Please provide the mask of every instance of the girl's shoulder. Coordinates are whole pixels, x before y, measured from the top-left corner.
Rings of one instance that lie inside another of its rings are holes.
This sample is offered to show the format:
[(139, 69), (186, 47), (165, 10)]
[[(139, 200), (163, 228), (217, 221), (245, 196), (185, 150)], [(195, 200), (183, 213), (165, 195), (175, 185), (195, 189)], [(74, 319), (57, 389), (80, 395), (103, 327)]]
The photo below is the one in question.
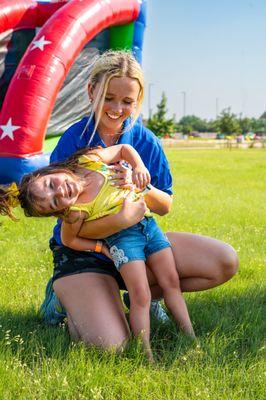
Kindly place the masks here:
[(134, 124), (133, 129), (133, 136), (134, 136), (140, 140), (144, 141), (148, 141), (150, 143), (157, 145), (161, 145), (161, 143), (159, 139), (155, 134), (155, 133), (145, 126), (142, 121), (138, 121)]
[(71, 208), (67, 214), (68, 215), (64, 218), (64, 222), (69, 224), (73, 224), (78, 222), (81, 223), (87, 218), (88, 214), (85, 210), (83, 210), (77, 206), (74, 205), (72, 210)]
[(101, 160), (97, 154), (91, 153), (87, 153), (89, 154), (84, 154), (79, 157), (79, 165), (83, 167), (84, 168), (94, 171), (101, 172), (107, 172), (107, 165), (101, 161)]
[(60, 138), (55, 148), (51, 154), (50, 158), (50, 162), (62, 161), (67, 159), (80, 149), (86, 146), (87, 142), (85, 136), (81, 134), (86, 124), (87, 119), (83, 117), (83, 119), (77, 122), (68, 128), (63, 134)]

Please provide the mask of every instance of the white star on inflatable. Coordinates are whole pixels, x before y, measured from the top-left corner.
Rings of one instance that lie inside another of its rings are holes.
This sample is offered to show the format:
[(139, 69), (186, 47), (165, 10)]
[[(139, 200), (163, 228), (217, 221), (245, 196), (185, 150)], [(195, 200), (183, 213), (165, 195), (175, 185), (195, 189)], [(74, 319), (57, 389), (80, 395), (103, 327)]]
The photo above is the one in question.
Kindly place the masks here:
[(10, 117), (6, 125), (1, 125), (0, 127), (3, 131), (2, 135), (0, 139), (1, 141), (4, 137), (8, 136), (11, 140), (14, 140), (13, 132), (22, 127), (18, 126), (12, 125), (12, 120)]
[(31, 51), (37, 48), (38, 48), (42, 51), (44, 50), (44, 46), (53, 42), (46, 40), (45, 41), (45, 37), (44, 35), (38, 40), (33, 41), (33, 47), (32, 45)]

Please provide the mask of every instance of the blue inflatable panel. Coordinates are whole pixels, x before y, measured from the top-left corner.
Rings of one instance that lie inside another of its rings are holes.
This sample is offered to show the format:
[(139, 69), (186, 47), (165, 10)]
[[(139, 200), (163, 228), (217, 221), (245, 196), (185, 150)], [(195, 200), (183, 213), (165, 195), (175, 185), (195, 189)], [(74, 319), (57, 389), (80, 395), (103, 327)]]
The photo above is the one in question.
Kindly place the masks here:
[(49, 164), (50, 153), (45, 153), (47, 154), (42, 154), (33, 156), (26, 158), (16, 158), (0, 157), (0, 184), (8, 184), (12, 182), (19, 183), (22, 177), (26, 174), (32, 172), (37, 169), (45, 166)]
[(134, 27), (134, 32), (132, 48), (133, 53), (138, 62), (141, 64), (142, 60), (142, 54), (143, 42), (144, 32), (146, 25), (147, 6), (147, 2), (146, 0), (142, 0), (139, 16), (135, 22)]

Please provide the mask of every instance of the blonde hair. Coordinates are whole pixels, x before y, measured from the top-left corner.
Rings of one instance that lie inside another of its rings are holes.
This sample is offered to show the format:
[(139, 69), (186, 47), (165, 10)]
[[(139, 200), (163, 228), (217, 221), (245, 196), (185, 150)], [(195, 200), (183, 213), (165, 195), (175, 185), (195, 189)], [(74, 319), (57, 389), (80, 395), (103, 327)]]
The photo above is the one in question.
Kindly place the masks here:
[(140, 88), (138, 96), (137, 103), (134, 113), (132, 115), (131, 122), (127, 129), (130, 129), (134, 124), (140, 113), (144, 95), (144, 78), (142, 69), (140, 65), (134, 57), (132, 53), (128, 51), (120, 51), (108, 50), (96, 59), (90, 74), (88, 84), (95, 88), (96, 84), (100, 84), (98, 94), (92, 106), (92, 113), (86, 126), (86, 128), (94, 114), (97, 107), (99, 109), (98, 117), (95, 123), (95, 127), (90, 140), (91, 141), (97, 129), (99, 122), (103, 105), (110, 80), (114, 77), (128, 77), (138, 81)]

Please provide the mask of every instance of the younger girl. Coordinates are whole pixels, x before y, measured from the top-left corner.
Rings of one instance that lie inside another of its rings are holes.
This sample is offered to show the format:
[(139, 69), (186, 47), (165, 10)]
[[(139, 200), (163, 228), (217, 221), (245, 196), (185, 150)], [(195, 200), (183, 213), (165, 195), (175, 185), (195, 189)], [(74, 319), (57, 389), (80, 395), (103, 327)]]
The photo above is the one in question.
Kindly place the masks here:
[[(149, 361), (153, 360), (149, 342), (150, 330), (149, 312), (151, 297), (146, 274), (145, 263), (155, 276), (163, 292), (165, 304), (182, 330), (187, 334), (194, 338), (193, 330), (186, 305), (180, 290), (179, 279), (169, 241), (159, 228), (147, 208), (144, 219), (137, 224), (110, 236), (103, 242), (78, 237), (83, 222), (97, 219), (112, 214), (118, 213), (126, 196), (130, 195), (138, 198), (140, 194), (150, 183), (150, 175), (139, 155), (132, 146), (121, 144), (102, 149), (98, 148), (79, 152), (65, 162), (53, 164), (24, 177), (18, 190), (10, 189), (6, 190), (2, 188), (0, 212), (10, 216), (12, 203), (17, 196), (27, 216), (60, 216), (63, 220), (61, 236), (64, 245), (78, 251), (93, 251), (100, 252), (112, 258), (116, 267), (120, 272), (129, 292), (130, 302), (130, 322), (134, 336), (140, 336)], [(132, 181), (135, 185), (136, 191), (113, 186), (110, 177), (112, 169), (107, 166), (120, 160), (126, 160), (132, 167)]]

